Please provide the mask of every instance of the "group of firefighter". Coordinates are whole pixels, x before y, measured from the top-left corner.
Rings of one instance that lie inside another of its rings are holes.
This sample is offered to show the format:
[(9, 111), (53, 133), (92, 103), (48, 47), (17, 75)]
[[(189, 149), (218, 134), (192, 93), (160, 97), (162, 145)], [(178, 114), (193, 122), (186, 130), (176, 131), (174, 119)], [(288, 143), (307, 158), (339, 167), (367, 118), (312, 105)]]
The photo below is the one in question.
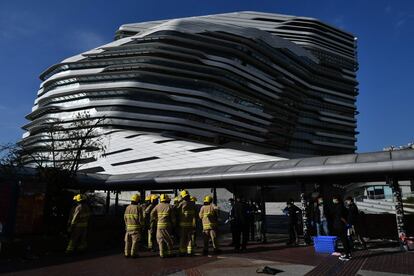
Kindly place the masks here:
[[(186, 256), (194, 254), (196, 228), (197, 220), (200, 219), (202, 223), (204, 245), (202, 254), (207, 255), (209, 251), (209, 245), (211, 241), (214, 254), (220, 253), (217, 240), (218, 215), (218, 207), (214, 205), (212, 196), (208, 195), (204, 197), (204, 204), (198, 213), (196, 204), (197, 198), (191, 197), (187, 190), (182, 190), (179, 196), (175, 197), (172, 206), (170, 197), (166, 194), (156, 195), (150, 195), (145, 198), (145, 202), (141, 204), (141, 196), (135, 193), (131, 198), (131, 204), (126, 207), (124, 215), (124, 219), (126, 232), (125, 237), (125, 248), (124, 252), (125, 256), (134, 258), (138, 257), (138, 251), (139, 243), (143, 238), (147, 238), (147, 248), (155, 252), (155, 244), (158, 244), (160, 258), (173, 256), (172, 252), (175, 238), (179, 243), (179, 256)], [(76, 250), (83, 251), (86, 247), (86, 240), (87, 226), (91, 211), (85, 202), (86, 198), (83, 194), (78, 194), (73, 198), (77, 205), (72, 208), (69, 219), (68, 228), (70, 234), (69, 241), (66, 251), (69, 254)]]

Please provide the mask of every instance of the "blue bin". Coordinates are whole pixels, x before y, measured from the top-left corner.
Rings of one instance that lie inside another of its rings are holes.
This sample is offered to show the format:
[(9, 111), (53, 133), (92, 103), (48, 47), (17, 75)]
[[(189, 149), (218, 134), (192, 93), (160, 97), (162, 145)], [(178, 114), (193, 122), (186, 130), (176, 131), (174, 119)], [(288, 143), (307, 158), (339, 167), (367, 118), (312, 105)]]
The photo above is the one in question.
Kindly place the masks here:
[(314, 247), (316, 252), (321, 253), (331, 253), (335, 252), (336, 248), (336, 243), (337, 237), (335, 236), (315, 236), (317, 237), (313, 237), (314, 243)]

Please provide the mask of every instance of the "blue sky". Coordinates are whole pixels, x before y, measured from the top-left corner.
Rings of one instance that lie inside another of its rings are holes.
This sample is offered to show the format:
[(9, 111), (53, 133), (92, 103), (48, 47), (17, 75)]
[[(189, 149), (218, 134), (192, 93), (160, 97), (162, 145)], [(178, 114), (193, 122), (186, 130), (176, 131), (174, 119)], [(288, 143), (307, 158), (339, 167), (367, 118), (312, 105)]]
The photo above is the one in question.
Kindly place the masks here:
[(371, 1), (365, 0), (326, 1), (310, 0), (236, 0), (210, 0), (206, 1), (196, 0), (140, 0), (94, 1), (83, 0), (59, 1), (23, 1), (0, 1), (0, 143), (17, 141), (23, 133), (20, 128), (26, 121), (23, 117), (30, 112), (40, 81), (38, 77), (43, 70), (67, 57), (111, 41), (116, 30), (121, 24), (171, 18), (248, 10), (314, 17), (353, 33), (358, 37), (358, 52), (360, 68), (358, 72), (358, 79), (360, 83), (360, 93), (357, 104), (360, 112), (358, 119), (358, 152), (381, 150), (384, 146), (406, 144), (414, 140), (414, 70), (414, 1), (382, 0)]

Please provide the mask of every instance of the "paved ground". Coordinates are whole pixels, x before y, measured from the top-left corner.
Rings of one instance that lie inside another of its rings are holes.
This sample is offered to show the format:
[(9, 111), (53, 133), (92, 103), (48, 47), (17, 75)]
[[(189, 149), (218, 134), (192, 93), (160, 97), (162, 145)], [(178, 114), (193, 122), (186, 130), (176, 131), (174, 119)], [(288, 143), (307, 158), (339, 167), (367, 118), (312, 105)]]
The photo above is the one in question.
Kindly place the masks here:
[[(61, 254), (54, 254), (31, 260), (16, 259), (12, 260), (0, 260), (0, 273), (7, 275), (45, 275), (49, 276), (56, 275), (62, 276), (67, 275), (168, 275), (176, 276), (187, 275), (227, 275), (231, 276), (256, 275), (256, 271), (266, 266), (276, 269), (279, 275), (354, 275), (368, 276), (397, 275), (414, 275), (414, 252), (401, 253), (394, 247), (383, 248), (381, 244), (370, 243), (370, 250), (355, 252), (353, 260), (343, 263), (337, 257), (324, 254), (316, 254), (311, 246), (290, 248), (285, 246), (283, 239), (273, 239), (271, 243), (265, 244), (253, 244), (249, 246), (248, 252), (235, 255), (230, 247), (223, 247), (224, 252), (219, 256), (208, 256), (180, 257), (161, 259), (154, 253), (142, 252), (139, 259), (126, 259), (116, 250), (102, 251), (98, 253), (87, 253), (80, 256), (66, 257)], [(228, 244), (227, 240), (222, 244)]]

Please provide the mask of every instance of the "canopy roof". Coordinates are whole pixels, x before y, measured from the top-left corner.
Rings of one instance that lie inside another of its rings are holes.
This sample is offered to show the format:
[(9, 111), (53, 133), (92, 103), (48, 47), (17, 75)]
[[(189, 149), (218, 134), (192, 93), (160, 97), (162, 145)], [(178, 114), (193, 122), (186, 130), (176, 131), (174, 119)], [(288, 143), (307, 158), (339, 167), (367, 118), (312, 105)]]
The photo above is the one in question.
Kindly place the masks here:
[(95, 189), (110, 190), (134, 190), (151, 188), (212, 187), (225, 187), (229, 185), (250, 185), (289, 184), (301, 182), (307, 182), (346, 184), (353, 182), (375, 181), (384, 180), (388, 177), (404, 180), (414, 179), (414, 150), (408, 148), (407, 150), (391, 151), (316, 157), (278, 161), (262, 162), (235, 165), (219, 166), (214, 166), (199, 168), (161, 171), (141, 173), (116, 175), (86, 174), (79, 175), (79, 184), (85, 188), (90, 187)]

